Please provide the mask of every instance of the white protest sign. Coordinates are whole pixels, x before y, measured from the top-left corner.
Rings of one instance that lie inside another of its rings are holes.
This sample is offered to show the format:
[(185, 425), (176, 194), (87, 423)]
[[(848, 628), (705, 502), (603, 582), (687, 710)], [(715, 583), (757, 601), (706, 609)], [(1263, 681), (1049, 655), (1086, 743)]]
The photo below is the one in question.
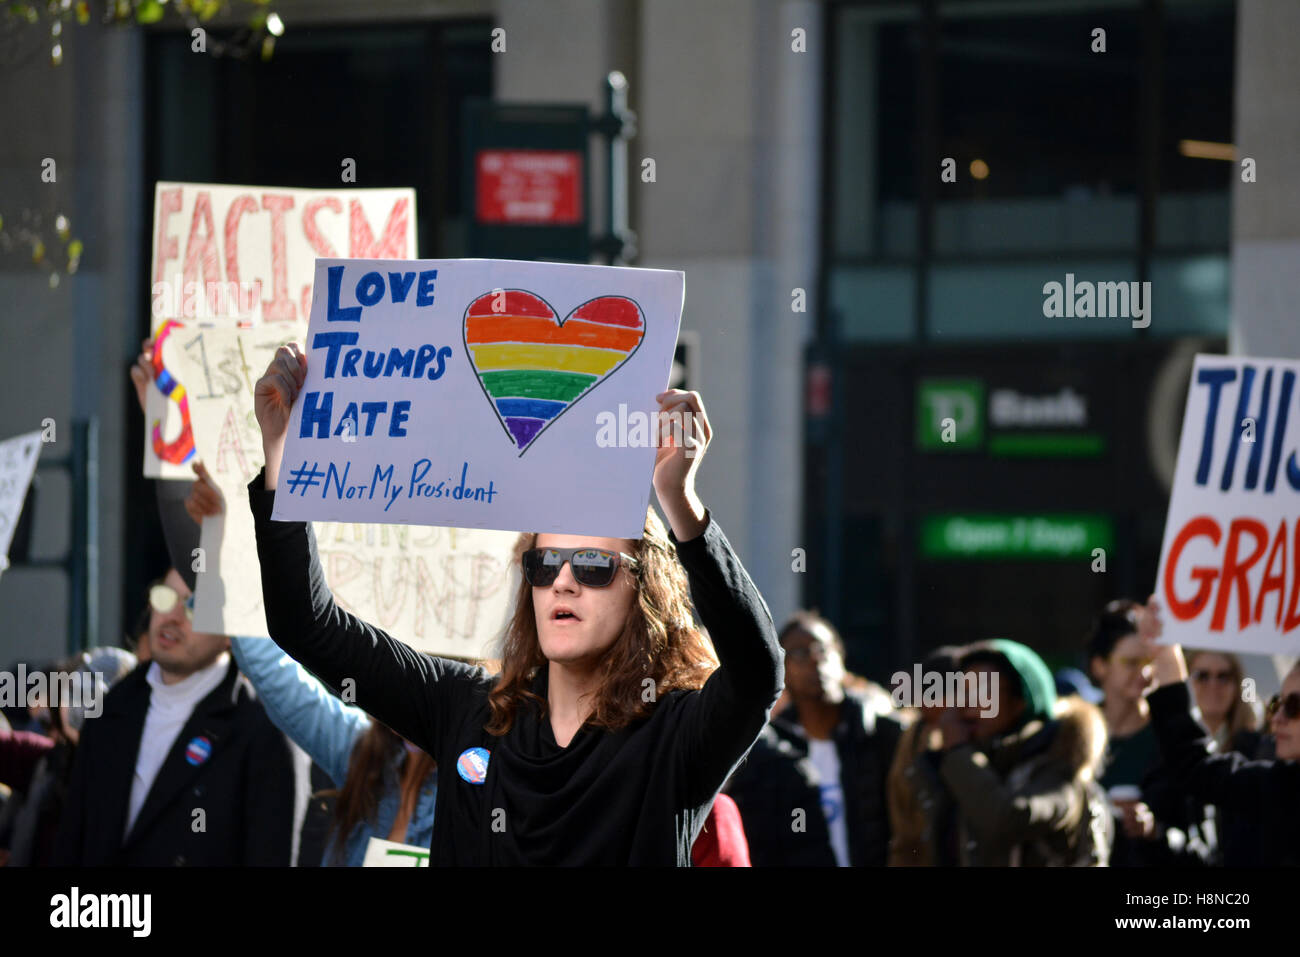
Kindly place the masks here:
[(1295, 655), (1300, 649), (1300, 424), (1299, 361), (1197, 355), (1190, 383), (1155, 592), (1163, 608), (1164, 642), (1238, 652)]
[[(471, 658), (494, 657), (493, 644), (503, 633), (520, 576), (513, 562), (514, 533), (446, 528), (362, 525), (321, 522), (315, 525), (320, 558), (327, 582), (340, 606), (422, 651)], [(204, 362), (240, 370), (238, 375), (223, 375), (210, 395), (194, 394), (190, 405), (199, 458), (227, 500), (224, 514), (204, 519), (196, 565), (195, 627), (207, 633), (267, 636), (254, 525), (247, 503), (246, 485), (263, 466), (263, 454), (251, 391), (261, 371), (243, 374), (245, 362), (263, 371), (280, 343), (263, 327), (248, 329), (228, 323), (187, 324), (185, 335), (202, 336), (204, 349), (178, 351), (173, 368), (186, 381), (204, 382)]]
[(656, 397), (668, 380), (683, 305), (684, 275), (671, 271), (491, 260), (354, 261), (321, 259), (318, 264), (309, 337), (307, 379), (292, 412), (277, 488), (275, 519), (439, 525), (631, 538), (642, 537), (654, 463)]
[(367, 867), (427, 867), (430, 854), (429, 848), (421, 848), (371, 837), (368, 842), (362, 866)]
[(27, 491), (35, 471), (41, 448), (41, 430), (33, 431), (0, 442), (0, 574), (9, 567), (8, 553), (22, 510)]
[[(199, 426), (193, 419), (195, 397), (219, 392), (226, 377), (251, 375), (243, 361), (219, 361), (208, 353), (194, 323), (198, 320), (238, 318), (276, 344), (304, 339), (309, 314), (316, 257), (398, 258), (416, 254), (415, 197), (413, 189), (295, 189), (159, 182), (156, 187), (150, 279), (153, 335), (165, 343), (155, 350), (154, 377), (157, 388), (148, 389), (144, 475), (155, 478), (189, 478)], [(178, 376), (173, 367), (181, 350), (190, 351), (204, 373), (199, 379)], [(250, 376), (254, 382), (265, 365)]]

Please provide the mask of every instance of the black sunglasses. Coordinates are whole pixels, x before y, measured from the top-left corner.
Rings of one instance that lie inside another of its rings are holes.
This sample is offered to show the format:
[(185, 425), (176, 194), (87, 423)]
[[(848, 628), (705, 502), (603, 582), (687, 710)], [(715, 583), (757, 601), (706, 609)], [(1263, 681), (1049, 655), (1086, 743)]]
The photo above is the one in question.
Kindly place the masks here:
[(1206, 669), (1198, 669), (1192, 672), (1192, 678), (1195, 682), (1203, 684), (1213, 680), (1217, 683), (1222, 684), (1235, 684), (1235, 677), (1234, 673), (1230, 671), (1220, 672), (1213, 672)]
[(569, 563), (573, 577), (579, 584), (590, 587), (605, 587), (613, 583), (621, 561), (635, 567), (637, 559), (624, 553), (588, 547), (569, 548), (535, 548), (525, 551), (522, 556), (522, 567), (525, 580), (533, 587), (547, 587), (553, 584), (565, 562)]
[(1292, 720), (1300, 719), (1300, 692), (1292, 692), (1284, 697), (1279, 694), (1274, 695), (1266, 707), (1265, 716), (1266, 723), (1271, 722), (1274, 715), (1280, 711), (1287, 719)]

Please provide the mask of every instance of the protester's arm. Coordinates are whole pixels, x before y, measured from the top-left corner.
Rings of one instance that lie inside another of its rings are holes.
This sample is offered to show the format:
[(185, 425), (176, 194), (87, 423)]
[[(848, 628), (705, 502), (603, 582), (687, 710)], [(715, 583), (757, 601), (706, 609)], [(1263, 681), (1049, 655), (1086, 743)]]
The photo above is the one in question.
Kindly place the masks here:
[(676, 544), (679, 558), (687, 572), (693, 603), (711, 639), (720, 664), (699, 692), (683, 731), (682, 751), (691, 779), (700, 791), (691, 798), (705, 799), (718, 789), (732, 768), (758, 736), (783, 685), (782, 657), (769, 610), (716, 522), (709, 518), (700, 537)]
[(1156, 688), (1146, 696), (1152, 723), (1160, 749), (1165, 774), (1171, 787), (1211, 804), (1227, 805), (1232, 788), (1250, 786), (1246, 776), (1255, 777), (1264, 772), (1260, 762), (1253, 765), (1237, 753), (1215, 754), (1212, 738), (1194, 717), (1191, 697), (1187, 684), (1188, 673), (1181, 647), (1175, 644), (1156, 645), (1162, 633), (1158, 604), (1151, 599), (1146, 606), (1148, 626), (1141, 634), (1152, 659)]
[(293, 862), (294, 832), (299, 783), (289, 742), (281, 732), (262, 716), (258, 715), (253, 738), (250, 743), (245, 778), (244, 812), (245, 816), (244, 842), (241, 866), (262, 866), (289, 867)]
[(55, 747), (54, 741), (44, 735), (28, 732), (6, 730), (0, 732), (0, 782), (19, 792), (25, 793), (29, 788), (34, 771), (41, 758)]
[[(370, 720), (363, 710), (344, 703), (270, 639), (233, 636), (230, 646), (240, 669), (254, 685), (268, 717), (318, 764), (337, 786), (341, 787), (346, 776), (353, 744), (369, 727)], [(195, 478), (184, 504), (185, 510), (199, 526), (208, 517), (222, 514), (225, 510), (224, 497), (202, 463), (194, 463)]]
[(657, 497), (669, 523), (679, 558), (687, 573), (693, 604), (712, 641), (720, 664), (688, 707), (681, 743), (691, 802), (711, 798), (759, 734), (783, 685), (783, 660), (769, 610), (720, 528), (708, 513), (695, 490), (695, 478), (713, 433), (699, 394), (670, 389), (658, 396), (661, 434), (653, 480)]
[(940, 774), (968, 827), (981, 841), (998, 845), (1007, 845), (1044, 837), (1056, 831), (1067, 830), (1079, 823), (1086, 799), (1077, 783), (1048, 766), (1017, 793), (1012, 793), (990, 766), (985, 756), (968, 744), (948, 750), (940, 761)]
[(1251, 762), (1236, 752), (1214, 754), (1212, 738), (1193, 716), (1191, 696), (1185, 682), (1160, 685), (1147, 696), (1152, 723), (1160, 748), (1164, 772), (1174, 790), (1193, 796), (1207, 804), (1227, 805), (1235, 788), (1250, 788), (1259, 776), (1266, 773), (1271, 762)]
[(286, 654), (271, 639), (252, 637), (231, 637), (231, 647), (241, 672), (247, 676), (257, 691), (259, 699), (272, 723), (303, 749), (338, 787), (342, 787), (347, 773), (351, 752), (356, 741), (369, 727), (370, 719), (361, 709), (344, 703), (303, 667)]
[(271, 521), (276, 483), (292, 406), (306, 379), (307, 358), (295, 344), (280, 349), (254, 390), (255, 410), (262, 436), (266, 467), (249, 485), (250, 504), (254, 516), (265, 612), (270, 635), (280, 646), (333, 689), (343, 688), (346, 680), (354, 683), (357, 705), (441, 762), (440, 734), (446, 718), (460, 707), (460, 690), (483, 678), (482, 670), (419, 653), (337, 606), (323, 575), (313, 531), (308, 523)]
[(271, 637), (285, 651), (333, 689), (354, 687), (357, 706), (441, 761), (440, 734), (457, 705), (459, 688), (482, 677), (481, 669), (420, 653), (339, 607), (325, 581), (312, 528), (307, 523), (271, 521), (274, 493), (264, 489), (260, 473), (249, 485), (250, 504), (254, 515), (266, 618)]

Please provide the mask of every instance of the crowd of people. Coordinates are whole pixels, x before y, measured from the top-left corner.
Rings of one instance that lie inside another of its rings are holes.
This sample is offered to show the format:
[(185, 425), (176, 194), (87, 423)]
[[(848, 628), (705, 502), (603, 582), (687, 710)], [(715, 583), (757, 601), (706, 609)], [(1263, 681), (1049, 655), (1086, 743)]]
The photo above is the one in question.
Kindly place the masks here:
[[(431, 864), (568, 864), (751, 866), (1242, 866), (1300, 864), (1300, 664), (1260, 714), (1237, 656), (1162, 645), (1159, 605), (1118, 600), (1102, 609), (1079, 649), (1084, 668), (1052, 673), (1034, 649), (1002, 638), (930, 651), (919, 671), (959, 679), (942, 687), (991, 689), (987, 701), (945, 694), (900, 707), (894, 693), (846, 671), (844, 643), (831, 621), (803, 610), (776, 629), (767, 607), (694, 485), (713, 431), (698, 394), (669, 389), (657, 401), (690, 426), (657, 450), (653, 484), (666, 523), (649, 508), (642, 539), (630, 540), (548, 533), (521, 535), (514, 554), (523, 576), (497, 661), (462, 661), (420, 653), (338, 606), (325, 581), (310, 524), (271, 521), (284, 431), (306, 373), (306, 356), (286, 346), (256, 385), (256, 409), (267, 465), (248, 487), (246, 504), (226, 501), (201, 464), (183, 502), (158, 491), (172, 567), (149, 587), (132, 649), (100, 648), (48, 666), (50, 690), (72, 674), (85, 690), (79, 701), (26, 700), (0, 723), (0, 862), (13, 866), (361, 865), (372, 838), (428, 849)], [(185, 562), (203, 519), (235, 506), (253, 511), (270, 639), (206, 634), (193, 628), (195, 575)], [(143, 399), (149, 344), (133, 376)]]

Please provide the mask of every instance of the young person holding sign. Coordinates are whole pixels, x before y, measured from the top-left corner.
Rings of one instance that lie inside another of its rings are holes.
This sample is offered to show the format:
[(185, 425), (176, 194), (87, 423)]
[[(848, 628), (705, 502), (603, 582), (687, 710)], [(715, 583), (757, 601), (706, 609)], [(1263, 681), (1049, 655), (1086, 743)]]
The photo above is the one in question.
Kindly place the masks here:
[[(1300, 717), (1300, 664), (1294, 665), (1284, 679), (1281, 690), (1268, 708), (1268, 724), (1276, 742), (1277, 761), (1250, 761), (1237, 752), (1216, 753), (1211, 735), (1197, 722), (1187, 684), (1188, 671), (1179, 645), (1156, 646), (1161, 629), (1157, 627), (1143, 639), (1154, 664), (1157, 687), (1148, 697), (1152, 721), (1172, 785), (1202, 800), (1224, 809), (1229, 832), (1223, 836), (1224, 862), (1227, 866), (1300, 865)], [(1158, 608), (1152, 600), (1147, 607), (1154, 610)]]
[[(679, 439), (658, 449), (652, 481), (672, 533), (649, 510), (642, 539), (632, 540), (545, 533), (522, 536), (518, 548), (524, 578), (503, 650), (501, 675), (418, 652), (338, 607), (324, 582), (311, 527), (303, 523), (270, 520), (290, 410), (306, 379), (306, 358), (296, 346), (281, 348), (256, 388), (256, 409), (268, 466), (248, 487), (256, 524), (267, 624), (276, 642), (334, 688), (351, 682), (357, 704), (437, 759), (439, 779), (431, 864), (689, 865), (691, 847), (719, 788), (756, 739), (783, 685), (782, 659), (768, 608), (695, 491), (693, 479), (713, 433), (698, 394), (671, 390), (660, 395), (660, 412), (683, 415), (689, 427)], [(692, 602), (711, 637), (713, 648), (692, 622)]]

